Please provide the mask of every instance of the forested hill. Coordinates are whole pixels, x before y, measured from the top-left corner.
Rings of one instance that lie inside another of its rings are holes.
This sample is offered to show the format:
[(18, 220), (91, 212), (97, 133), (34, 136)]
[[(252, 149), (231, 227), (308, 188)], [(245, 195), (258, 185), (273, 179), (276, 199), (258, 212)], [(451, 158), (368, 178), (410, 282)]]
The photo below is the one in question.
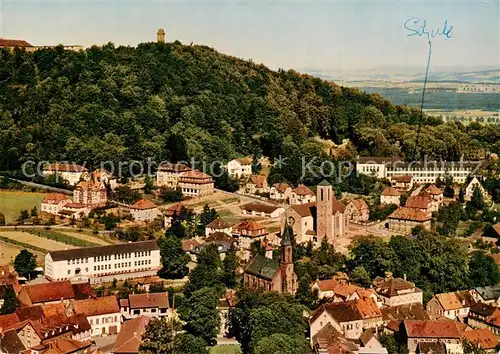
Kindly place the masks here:
[[(405, 154), (412, 149), (419, 112), (404, 106), (395, 106), (378, 95), (365, 94), (356, 89), (340, 87), (317, 78), (291, 71), (272, 71), (264, 66), (219, 53), (205, 46), (175, 44), (144, 43), (136, 47), (115, 47), (111, 44), (101, 47), (93, 47), (81, 52), (65, 51), (61, 48), (39, 50), (30, 54), (20, 50), (12, 52), (0, 50), (0, 170), (16, 169), (25, 160), (73, 161), (90, 165), (106, 160), (141, 160), (152, 156), (156, 161), (184, 159), (188, 157), (225, 160), (241, 155), (262, 153), (273, 158), (291, 146), (300, 147), (316, 135), (338, 142), (349, 137), (361, 153), (382, 155)], [(500, 139), (489, 131), (472, 134), (461, 127), (440, 125), (439, 121), (430, 119), (422, 134), (422, 151), (449, 159), (465, 152), (471, 139), (478, 139), (478, 144), (494, 144)], [(445, 135), (447, 143), (436, 143)]]

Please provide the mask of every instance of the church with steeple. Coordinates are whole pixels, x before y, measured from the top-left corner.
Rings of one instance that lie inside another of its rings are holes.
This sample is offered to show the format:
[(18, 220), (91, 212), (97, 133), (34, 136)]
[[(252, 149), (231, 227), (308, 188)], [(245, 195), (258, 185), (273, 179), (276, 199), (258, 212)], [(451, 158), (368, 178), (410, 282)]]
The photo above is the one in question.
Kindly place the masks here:
[(266, 291), (275, 291), (279, 293), (287, 293), (295, 295), (297, 288), (297, 277), (294, 271), (293, 258), (292, 235), (292, 228), (287, 225), (282, 233), (281, 242), (281, 260), (279, 261), (272, 259), (272, 252), (266, 253), (266, 256), (260, 255), (256, 255), (245, 268), (244, 275), (244, 282), (245, 286), (255, 289), (262, 289)]

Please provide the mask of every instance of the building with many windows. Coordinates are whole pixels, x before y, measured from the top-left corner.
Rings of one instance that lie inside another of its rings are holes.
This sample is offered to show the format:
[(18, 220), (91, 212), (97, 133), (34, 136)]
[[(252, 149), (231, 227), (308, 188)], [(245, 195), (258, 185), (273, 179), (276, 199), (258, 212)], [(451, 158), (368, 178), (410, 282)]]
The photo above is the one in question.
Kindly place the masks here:
[(89, 170), (83, 166), (78, 165), (74, 164), (63, 164), (55, 163), (44, 166), (42, 173), (44, 177), (55, 174), (57, 176), (61, 179), (65, 180), (72, 186), (76, 185), (80, 180), (83, 174)]
[(79, 248), (57, 251), (52, 251), (46, 254), (45, 259), (45, 275), (50, 281), (67, 280), (88, 280), (92, 283), (111, 281), (115, 278), (118, 280), (122, 280), (156, 275), (161, 266), (160, 250), (155, 240), (105, 246)]
[(179, 180), (179, 185), (178, 185), (181, 189), (183, 195), (191, 197), (199, 197), (214, 193), (214, 181), (211, 176), (199, 171), (190, 171), (184, 173), (180, 175)]
[(181, 164), (175, 164), (167, 163), (159, 166), (156, 175), (156, 183), (158, 186), (162, 186), (175, 189), (178, 185), (179, 181), (179, 178), (182, 173), (187, 172), (192, 170), (191, 168), (185, 165)]

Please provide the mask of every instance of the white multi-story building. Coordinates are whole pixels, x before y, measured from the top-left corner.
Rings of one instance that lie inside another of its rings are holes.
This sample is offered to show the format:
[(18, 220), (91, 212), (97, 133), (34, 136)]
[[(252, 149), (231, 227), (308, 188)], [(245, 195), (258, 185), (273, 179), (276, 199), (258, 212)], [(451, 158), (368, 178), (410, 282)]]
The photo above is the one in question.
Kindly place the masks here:
[(414, 183), (435, 183), (439, 176), (442, 180), (448, 176), (453, 177), (453, 182), (458, 183), (464, 183), (469, 175), (473, 175), (480, 169), (486, 167), (487, 161), (415, 161), (407, 163), (397, 157), (359, 157), (356, 163), (356, 171), (361, 174), (370, 175), (379, 178), (386, 178), (391, 180), (394, 177), (404, 175), (411, 176)]
[(132, 243), (120, 244), (105, 246), (79, 248), (57, 251), (52, 251), (46, 254), (45, 259), (45, 275), (48, 279), (53, 281), (64, 280), (88, 280), (92, 283), (106, 282), (115, 279), (122, 280), (156, 275), (161, 266), (160, 250), (156, 241), (142, 241)]
[(75, 301), (72, 306), (75, 313), (79, 315), (85, 315), (92, 329), (92, 336), (112, 335), (120, 332), (121, 326), (121, 318), (120, 309), (116, 297), (113, 295), (97, 298), (92, 298), (84, 300)]
[(41, 203), (41, 209), (40, 207), (41, 212), (45, 212), (51, 214), (57, 215), (63, 210), (65, 205), (73, 202), (70, 197), (62, 193), (50, 193), (45, 196)]
[(234, 159), (228, 162), (227, 167), (228, 174), (233, 178), (238, 178), (242, 176), (248, 176), (252, 175), (252, 158), (250, 157), (245, 157), (247, 158), (242, 158)]
[(43, 168), (43, 176), (48, 176), (53, 174), (57, 174), (61, 178), (68, 181), (69, 185), (75, 185), (79, 182), (81, 178), (83, 173), (88, 171), (88, 169), (82, 166), (74, 164), (60, 164), (56, 163), (54, 164), (49, 164)]
[(156, 175), (156, 182), (158, 186), (163, 186), (174, 189), (178, 187), (179, 179), (180, 175), (185, 172), (191, 171), (192, 169), (186, 165), (180, 164), (175, 164), (167, 163), (159, 166)]
[(129, 294), (128, 299), (120, 299), (120, 310), (125, 319), (135, 318), (143, 315), (151, 317), (163, 317), (172, 315), (172, 311), (170, 310), (168, 292), (163, 292), (159, 293)]

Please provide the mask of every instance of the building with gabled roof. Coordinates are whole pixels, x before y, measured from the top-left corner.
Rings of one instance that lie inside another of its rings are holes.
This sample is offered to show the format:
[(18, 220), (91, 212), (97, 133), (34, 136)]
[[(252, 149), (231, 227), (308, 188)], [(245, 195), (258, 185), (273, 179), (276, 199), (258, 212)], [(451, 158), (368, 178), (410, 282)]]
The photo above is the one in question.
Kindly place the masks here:
[(51, 281), (68, 280), (86, 280), (93, 284), (105, 281), (111, 281), (115, 278), (119, 280), (138, 278), (156, 275), (157, 271), (161, 269), (161, 260), (159, 247), (155, 240), (142, 241), (120, 244), (101, 246), (78, 248), (56, 251), (51, 251), (45, 255), (45, 277)]
[(40, 304), (55, 303), (62, 302), (69, 303), (69, 301), (75, 298), (75, 293), (70, 281), (56, 281), (58, 282), (45, 283), (30, 285), (24, 285), (18, 295), (18, 299), (23, 306), (30, 306)]
[(386, 227), (390, 230), (396, 232), (400, 232), (406, 234), (411, 234), (413, 228), (419, 226), (426, 230), (430, 230), (431, 226), (431, 214), (420, 210), (415, 208), (404, 207), (400, 207), (397, 209), (388, 216)]
[(233, 236), (238, 242), (240, 248), (250, 249), (252, 243), (256, 241), (264, 241), (266, 237), (269, 233), (267, 229), (257, 221), (252, 219), (246, 219), (234, 226), (232, 230)]
[(243, 176), (250, 176), (252, 173), (252, 163), (253, 161), (252, 157), (245, 157), (243, 158), (239, 158), (229, 161), (226, 167), (229, 176), (233, 178), (239, 178)]
[(146, 199), (141, 199), (129, 207), (131, 214), (134, 220), (139, 221), (149, 222), (154, 220), (161, 215), (157, 205), (150, 201)]
[(280, 201), (285, 202), (288, 200), (290, 195), (292, 191), (292, 189), (288, 184), (284, 183), (275, 183), (270, 187), (269, 194), (270, 192), (269, 198), (272, 200)]
[(415, 353), (419, 344), (420, 343), (443, 342), (446, 344), (447, 351), (460, 346), (462, 335), (455, 321), (428, 321), (408, 320), (404, 320), (401, 325), (403, 334), (407, 342), (407, 346), (410, 353)]
[(399, 191), (392, 187), (386, 187), (381, 194), (380, 199), (380, 203), (383, 204), (394, 204), (399, 206), (400, 204), (400, 197), (401, 195)]
[(121, 323), (121, 314), (117, 299), (114, 295), (84, 300), (79, 300), (75, 301), (70, 305), (75, 314), (87, 316), (86, 317), (92, 328), (92, 335), (97, 336), (115, 334), (120, 333)]
[(41, 203), (40, 211), (51, 214), (58, 215), (63, 210), (65, 205), (72, 202), (72, 199), (68, 195), (61, 193), (48, 193), (44, 198)]
[(482, 195), (484, 200), (487, 201), (491, 200), (491, 197), (477, 177), (474, 177), (467, 185), (465, 189), (464, 200), (469, 202), (472, 198), (475, 189), (478, 188)]
[(469, 342), (474, 344), (488, 353), (496, 353), (495, 349), (498, 347), (499, 343), (498, 337), (493, 334), (489, 329), (484, 328), (482, 329), (478, 329), (462, 332), (462, 338), (468, 340)]
[(243, 279), (245, 286), (252, 288), (259, 288), (268, 291), (275, 291), (279, 293), (289, 293), (293, 295), (297, 292), (297, 277), (294, 270), (292, 254), (291, 233), (292, 231), (287, 227), (283, 233), (281, 246), (282, 252), (281, 263), (271, 258), (259, 255), (256, 255), (245, 268)]
[(73, 192), (73, 202), (77, 204), (81, 204), (86, 206), (90, 208), (95, 208), (105, 206), (107, 203), (107, 190), (106, 185), (103, 179), (98, 177), (102, 174), (94, 172), (90, 173), (84, 172), (82, 175), (82, 180), (76, 184), (76, 186)]
[(126, 322), (122, 325), (121, 330), (117, 337), (115, 342), (111, 350), (111, 354), (126, 354), (139, 353), (139, 349), (142, 342), (142, 337), (146, 330), (146, 328), (151, 319), (150, 317), (142, 315), (138, 317)]
[(405, 279), (399, 278), (393, 278), (391, 273), (388, 272), (386, 278), (377, 277), (373, 282), (373, 289), (382, 301), (385, 306), (396, 306), (410, 304), (423, 304), (423, 291), (416, 287), (414, 283), (410, 282)]
[(457, 318), (463, 319), (468, 316), (470, 308), (476, 303), (472, 295), (469, 291), (458, 291), (447, 293), (435, 294), (427, 304), (426, 307), (427, 312), (434, 318), (438, 318), (442, 316), (453, 320)]
[(413, 177), (410, 175), (396, 175), (391, 177), (391, 185), (396, 189), (402, 191), (408, 191), (412, 189), (413, 185)]
[(269, 191), (269, 186), (267, 181), (266, 176), (260, 175), (252, 175), (249, 180), (246, 184), (245, 189), (246, 194), (252, 194), (252, 195), (268, 193)]
[(232, 235), (232, 230), (233, 224), (222, 219), (218, 217), (214, 220), (205, 226), (205, 235), (208, 236), (213, 233), (218, 232), (227, 233), (225, 234)]
[(308, 187), (303, 184), (300, 184), (300, 185), (293, 189), (290, 194), (289, 197), (289, 204), (292, 205), (312, 203), (316, 201), (316, 196), (314, 192)]
[(208, 195), (214, 193), (214, 181), (211, 176), (202, 172), (193, 170), (181, 173), (179, 177), (179, 181), (178, 185), (181, 189), (183, 195), (190, 197), (200, 197)]
[(364, 199), (358, 198), (359, 199), (354, 199), (349, 202), (346, 206), (346, 214), (349, 222), (354, 223), (358, 223), (362, 224), (368, 222), (370, 214), (370, 209), (368, 205)]
[(85, 167), (80, 165), (74, 164), (58, 163), (48, 164), (48, 165), (44, 166), (42, 172), (43, 176), (47, 176), (55, 174), (60, 178), (64, 179), (72, 186), (76, 185), (80, 180), (83, 173), (89, 170)]
[(159, 166), (157, 170), (156, 177), (156, 185), (174, 189), (178, 187), (179, 179), (180, 175), (185, 172), (191, 171), (191, 168), (183, 164), (176, 164), (166, 163)]
[(158, 293), (129, 294), (128, 299), (120, 299), (119, 304), (121, 312), (125, 319), (135, 318), (140, 316), (159, 317), (164, 317), (170, 315), (169, 297), (167, 292), (162, 292)]
[(491, 304), (495, 306), (500, 306), (500, 285), (492, 285), (494, 286), (478, 287), (470, 290), (470, 292), (476, 302), (478, 302), (487, 304)]

